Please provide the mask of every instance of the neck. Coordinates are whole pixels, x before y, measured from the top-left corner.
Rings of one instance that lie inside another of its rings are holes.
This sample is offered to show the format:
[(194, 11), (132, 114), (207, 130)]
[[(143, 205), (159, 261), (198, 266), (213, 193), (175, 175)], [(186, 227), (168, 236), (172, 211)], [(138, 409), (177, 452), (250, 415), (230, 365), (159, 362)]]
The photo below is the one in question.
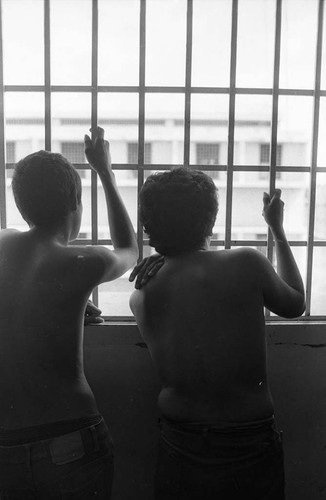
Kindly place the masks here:
[(69, 229), (63, 226), (57, 227), (51, 227), (31, 226), (30, 230), (32, 234), (36, 235), (39, 239), (49, 240), (55, 243), (58, 243), (62, 245), (67, 246), (70, 240), (70, 233)]

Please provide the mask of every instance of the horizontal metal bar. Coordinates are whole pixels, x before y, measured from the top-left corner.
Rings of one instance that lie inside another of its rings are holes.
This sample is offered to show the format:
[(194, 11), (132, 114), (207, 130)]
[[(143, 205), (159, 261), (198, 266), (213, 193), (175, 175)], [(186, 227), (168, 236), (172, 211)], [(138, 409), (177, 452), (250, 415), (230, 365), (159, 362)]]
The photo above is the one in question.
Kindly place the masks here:
[[(309, 322), (314, 323), (324, 323), (326, 320), (326, 316), (318, 315), (312, 315), (310, 316), (302, 316), (294, 319), (288, 320), (282, 317), (276, 316), (270, 316), (266, 322), (268, 324), (278, 323), (282, 323), (286, 324), (295, 322), (296, 324), (300, 324)], [(106, 323), (110, 324), (121, 323), (135, 323), (135, 318), (132, 316), (102, 316)]]
[[(231, 240), (231, 246), (256, 246), (263, 247), (267, 246), (267, 242), (260, 240)], [(308, 243), (304, 240), (289, 240), (288, 242), (291, 247), (307, 247)], [(71, 245), (91, 245), (92, 243), (91, 237), (88, 239), (78, 239), (71, 243)], [(212, 239), (210, 243), (212, 247), (224, 246), (225, 242), (224, 240), (216, 240)], [(326, 247), (326, 240), (316, 240), (311, 244), (315, 247)], [(111, 239), (98, 239), (98, 244), (103, 245), (112, 245)], [(144, 238), (143, 243), (147, 247), (149, 244), (149, 240)]]
[[(99, 93), (139, 93), (141, 90), (139, 86), (97, 86), (96, 89)], [(90, 85), (51, 85), (50, 92), (91, 92), (95, 88)], [(183, 86), (144, 86), (144, 93), (185, 93), (187, 87)], [(42, 85), (4, 85), (4, 92), (44, 92), (46, 86)], [(229, 94), (231, 90), (227, 87), (188, 87), (191, 94)], [(243, 95), (273, 95), (273, 88), (253, 88), (235, 87), (233, 93)], [(297, 96), (314, 96), (316, 92), (312, 89), (278, 89), (278, 95)], [(326, 90), (319, 91), (319, 96), (326, 96)]]
[[(123, 163), (113, 163), (112, 166), (113, 170), (127, 171), (131, 170), (136, 171), (141, 169), (145, 171), (158, 171), (171, 170), (184, 166), (181, 164), (145, 164), (143, 165)], [(269, 166), (251, 165), (233, 165), (233, 171), (246, 172), (269, 172)], [(191, 168), (202, 171), (223, 172), (227, 170), (227, 165), (214, 165), (190, 164)], [(290, 167), (292, 166), (282, 167), (279, 166), (275, 168), (277, 172), (305, 173), (310, 173), (310, 167)], [(79, 170), (91, 171), (91, 168), (88, 163), (72, 163)], [(6, 163), (6, 169), (11, 170), (15, 167), (15, 163)], [(317, 168), (317, 172), (326, 173), (326, 167)], [(280, 178), (277, 182), (281, 182)], [(243, 187), (247, 187), (245, 183)]]
[(290, 320), (288, 320), (282, 317), (278, 316), (270, 316), (268, 319), (267, 323), (275, 323), (282, 322), (285, 324), (287, 324), (294, 321), (296, 323), (317, 322), (325, 322), (326, 320), (326, 315), (322, 316), (323, 315), (306, 315)]
[[(260, 246), (264, 247), (267, 246), (267, 241), (255, 240), (231, 240), (231, 246)], [(297, 240), (292, 240), (288, 241), (289, 245), (295, 247), (306, 247), (307, 245), (307, 241), (301, 240), (303, 241)], [(275, 242), (273, 244), (275, 247)], [(266, 230), (267, 232), (267, 228), (266, 226)]]

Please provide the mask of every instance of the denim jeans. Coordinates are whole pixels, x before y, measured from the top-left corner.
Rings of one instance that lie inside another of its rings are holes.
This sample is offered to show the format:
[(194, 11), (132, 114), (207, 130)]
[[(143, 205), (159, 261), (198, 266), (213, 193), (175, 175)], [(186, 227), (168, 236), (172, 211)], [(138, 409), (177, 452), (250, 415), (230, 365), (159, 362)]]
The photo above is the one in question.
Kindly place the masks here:
[(282, 445), (280, 434), (276, 431), (274, 423), (270, 419), (260, 425), (256, 423), (243, 426), (222, 429), (217, 426), (207, 426), (200, 424), (177, 424), (166, 421), (161, 422), (161, 431), (158, 460), (155, 481), (155, 500), (284, 500), (284, 474)]
[(54, 438), (15, 446), (0, 446), (0, 500), (35, 500), (106, 500), (110, 499), (113, 476), (113, 445), (106, 425), (103, 420), (98, 424)]

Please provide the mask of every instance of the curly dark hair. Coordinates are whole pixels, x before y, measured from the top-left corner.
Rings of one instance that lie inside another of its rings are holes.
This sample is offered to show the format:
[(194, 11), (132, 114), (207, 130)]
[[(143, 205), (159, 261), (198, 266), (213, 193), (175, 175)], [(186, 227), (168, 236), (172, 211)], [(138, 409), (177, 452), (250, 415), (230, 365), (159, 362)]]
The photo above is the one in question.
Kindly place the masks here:
[(15, 167), (12, 182), (12, 188), (16, 204), (23, 218), (30, 224), (38, 226), (53, 226), (61, 223), (69, 213), (76, 210), (81, 201), (81, 180), (76, 170), (70, 162), (60, 154), (41, 150), (35, 153), (30, 154), (18, 162)]
[(168, 172), (156, 173), (148, 177), (140, 192), (140, 218), (146, 232), (149, 236), (151, 245), (162, 255), (170, 256), (197, 249), (202, 245), (206, 237), (211, 235), (218, 209), (217, 189), (212, 179), (202, 172), (181, 167)]

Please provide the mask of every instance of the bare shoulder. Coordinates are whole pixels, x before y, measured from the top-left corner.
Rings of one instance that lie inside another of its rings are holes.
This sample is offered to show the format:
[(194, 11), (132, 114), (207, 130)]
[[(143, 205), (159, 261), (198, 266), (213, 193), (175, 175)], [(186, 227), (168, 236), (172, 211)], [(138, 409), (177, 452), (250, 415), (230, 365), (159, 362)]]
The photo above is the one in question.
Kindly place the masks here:
[(62, 249), (62, 253), (69, 262), (69, 265), (75, 266), (80, 269), (84, 269), (84, 271), (88, 268), (92, 269), (93, 273), (101, 274), (105, 266), (106, 261), (111, 257), (112, 252), (105, 247), (88, 245), (84, 246), (78, 245), (72, 245)]
[(10, 239), (17, 236), (17, 235), (24, 234), (19, 231), (19, 230), (11, 228), (5, 228), (7, 229), (2, 229), (0, 232), (0, 240), (2, 240), (2, 241)]
[(258, 263), (262, 263), (268, 261), (264, 255), (263, 254), (263, 253), (253, 248), (247, 247), (239, 247), (241, 248), (231, 250), (231, 255), (235, 258), (250, 265), (253, 265)]
[(0, 244), (2, 251), (9, 255), (13, 253), (12, 252), (18, 250), (21, 245), (21, 243), (26, 233), (13, 229), (9, 228), (11, 229), (4, 229), (0, 231)]
[(274, 275), (275, 273), (272, 265), (266, 257), (262, 253), (255, 249), (247, 247), (239, 247), (239, 248), (227, 250), (222, 250), (211, 253), (216, 253), (216, 268), (220, 275), (228, 276), (228, 279), (241, 279), (245, 282), (255, 284), (260, 287), (261, 287), (265, 275)]
[(70, 251), (70, 258), (74, 263), (74, 265), (84, 273), (91, 273), (94, 282), (94, 286), (104, 282), (113, 280), (123, 275), (134, 263), (134, 257), (129, 249), (119, 249), (111, 250), (106, 247), (98, 245), (90, 246), (73, 246), (69, 247)]
[(249, 266), (250, 269), (254, 269), (258, 264), (258, 266), (270, 263), (263, 254), (257, 250), (249, 247), (240, 247), (236, 249), (226, 250), (220, 250), (216, 252), (209, 252), (209, 254), (214, 254), (216, 260), (226, 265), (230, 264), (232, 266), (236, 264)]

